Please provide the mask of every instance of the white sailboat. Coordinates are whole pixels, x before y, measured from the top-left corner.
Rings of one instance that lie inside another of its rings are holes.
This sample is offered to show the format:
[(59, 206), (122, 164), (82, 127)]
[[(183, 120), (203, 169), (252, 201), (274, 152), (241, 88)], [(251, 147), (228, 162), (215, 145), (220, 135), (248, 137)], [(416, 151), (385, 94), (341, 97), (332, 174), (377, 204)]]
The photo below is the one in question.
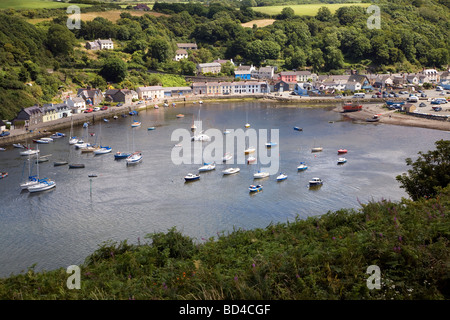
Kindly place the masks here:
[(75, 136), (73, 136), (73, 117), (71, 120), (71, 127), (69, 137), (69, 144), (71, 145), (75, 144), (80, 140)]
[(214, 161), (213, 163), (204, 163), (204, 166), (203, 166), (199, 168), (199, 172), (204, 172), (208, 171), (215, 170), (216, 166)]
[[(136, 164), (141, 162), (143, 158), (142, 152), (140, 151), (134, 151), (130, 156), (126, 158), (126, 162), (128, 166), (129, 165)], [(133, 150), (135, 150), (135, 142), (134, 135), (134, 131), (132, 128), (133, 132), (132, 140), (133, 142)]]
[(234, 174), (240, 172), (240, 168), (229, 168), (224, 170), (221, 172), (225, 175), (229, 175)]
[(51, 189), (55, 187), (56, 187), (56, 182), (47, 178), (41, 179), (39, 179), (39, 163), (37, 160), (37, 175), (38, 183), (28, 186), (27, 190), (31, 193), (43, 191)]
[(37, 176), (37, 175), (32, 176), (31, 173), (31, 155), (29, 155), (28, 158), (28, 180), (25, 182), (20, 184), (21, 189), (24, 190), (28, 189), (28, 187), (39, 183)]

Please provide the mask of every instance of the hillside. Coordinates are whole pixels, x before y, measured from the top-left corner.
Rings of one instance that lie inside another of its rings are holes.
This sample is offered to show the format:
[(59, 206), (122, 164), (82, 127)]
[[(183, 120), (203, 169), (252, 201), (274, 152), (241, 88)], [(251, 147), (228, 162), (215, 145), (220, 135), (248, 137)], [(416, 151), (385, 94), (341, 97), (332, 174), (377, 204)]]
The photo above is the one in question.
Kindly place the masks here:
[[(421, 300), (450, 298), (449, 258), (450, 212), (450, 187), (446, 187), (435, 199), (415, 201), (407, 200), (396, 202), (385, 200), (361, 205), (359, 210), (344, 209), (317, 217), (271, 225), (264, 229), (246, 230), (236, 230), (228, 234), (219, 234), (216, 239), (203, 239), (196, 241), (171, 228), (167, 233), (149, 234), (145, 240), (136, 244), (106, 242), (88, 258), (81, 267), (81, 290), (68, 290), (66, 284), (69, 276), (64, 269), (37, 273), (31, 268), (25, 273), (0, 280), (0, 299), (83, 299), (210, 300), (333, 300), (338, 299), (355, 300)], [(368, 289), (367, 282), (369, 276), (366, 272), (370, 265), (379, 266), (381, 273), (381, 289)]]

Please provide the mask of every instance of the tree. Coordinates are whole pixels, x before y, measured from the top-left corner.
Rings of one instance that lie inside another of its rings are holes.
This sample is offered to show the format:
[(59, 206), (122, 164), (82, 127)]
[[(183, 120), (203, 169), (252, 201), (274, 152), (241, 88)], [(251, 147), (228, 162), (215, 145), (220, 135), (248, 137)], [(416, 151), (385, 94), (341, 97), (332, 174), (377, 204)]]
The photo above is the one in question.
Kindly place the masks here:
[(293, 18), (295, 14), (294, 10), (290, 7), (287, 7), (283, 8), (280, 15), (279, 14), (279, 18), (283, 20)]
[(160, 62), (164, 62), (168, 60), (173, 57), (174, 53), (172, 48), (170, 44), (165, 40), (161, 38), (155, 38), (157, 39), (153, 39), (150, 43), (149, 46), (148, 55)]
[(406, 158), (406, 164), (413, 167), (405, 173), (396, 177), (397, 180), (413, 200), (417, 200), (424, 197), (432, 197), (436, 195), (439, 187), (445, 188), (450, 182), (450, 140), (440, 140), (435, 142), (436, 150), (429, 151), (426, 153), (419, 152), (419, 157), (414, 163), (411, 158)]
[(103, 65), (99, 73), (102, 76), (108, 81), (116, 82), (116, 83), (120, 82), (124, 80), (128, 73), (127, 69), (127, 65), (124, 61), (119, 58), (113, 58), (106, 60), (106, 61)]
[(227, 63), (222, 64), (221, 69), (221, 73), (222, 73), (228, 76), (233, 76), (234, 74), (234, 64), (229, 61), (225, 62)]
[(65, 26), (54, 24), (48, 29), (47, 36), (47, 41), (46, 43), (49, 49), (54, 55), (59, 56), (67, 56), (73, 54), (73, 49), (76, 44), (76, 39), (73, 33)]
[(316, 15), (316, 19), (324, 22), (332, 20), (333, 16), (329, 8), (324, 6), (325, 7), (320, 7)]
[(195, 75), (196, 71), (196, 64), (193, 62), (186, 59), (182, 59), (179, 61), (180, 67), (180, 73), (183, 75)]

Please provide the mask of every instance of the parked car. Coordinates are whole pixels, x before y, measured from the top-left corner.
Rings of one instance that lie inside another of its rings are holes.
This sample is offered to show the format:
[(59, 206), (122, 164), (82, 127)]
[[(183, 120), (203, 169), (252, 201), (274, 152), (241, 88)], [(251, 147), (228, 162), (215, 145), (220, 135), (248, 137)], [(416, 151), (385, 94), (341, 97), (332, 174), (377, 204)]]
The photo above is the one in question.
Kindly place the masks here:
[(109, 108), (106, 106), (104, 106), (99, 109), (101, 110), (106, 110)]
[(338, 95), (334, 97), (337, 99), (340, 99), (344, 97), (342, 95)]
[(427, 97), (427, 94), (423, 93), (421, 93), (421, 97)]
[(379, 97), (375, 94), (370, 97), (374, 98), (378, 98)]
[(10, 134), (10, 132), (8, 131), (4, 131), (0, 133), (0, 137), (9, 136)]
[(418, 93), (423, 93), (423, 91), (422, 90), (418, 90)]
[(95, 112), (100, 111), (100, 107), (96, 107), (92, 110)]
[(89, 108), (85, 110), (84, 113), (89, 113), (93, 112), (93, 109), (91, 108)]
[(118, 103), (117, 106), (118, 107), (122, 106), (124, 104), (122, 103)]

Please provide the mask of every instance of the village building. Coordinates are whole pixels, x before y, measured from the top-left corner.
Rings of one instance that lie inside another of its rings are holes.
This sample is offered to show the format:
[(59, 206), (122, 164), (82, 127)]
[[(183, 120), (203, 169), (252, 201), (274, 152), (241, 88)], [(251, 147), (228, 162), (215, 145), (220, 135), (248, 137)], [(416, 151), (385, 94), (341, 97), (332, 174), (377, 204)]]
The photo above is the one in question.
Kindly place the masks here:
[(15, 126), (19, 126), (19, 123), (24, 123), (25, 127), (29, 127), (41, 124), (43, 121), (43, 114), (42, 109), (38, 106), (40, 105), (36, 105), (26, 108), (22, 108), (17, 115), (12, 121), (13, 125)]
[(86, 49), (91, 50), (102, 50), (106, 49), (110, 50), (114, 49), (114, 44), (111, 38), (106, 40), (99, 39), (90, 42), (86, 42), (86, 46), (85, 44)]
[(138, 95), (138, 98), (142, 100), (163, 99), (164, 97), (164, 90), (162, 86), (149, 86), (145, 87), (138, 87), (136, 91)]
[(221, 69), (221, 64), (217, 62), (214, 62), (210, 63), (202, 63), (197, 65), (197, 72), (200, 74), (205, 74), (209, 73), (216, 74), (220, 73)]
[(69, 97), (68, 99), (63, 102), (68, 105), (71, 109), (73, 114), (83, 113), (85, 111), (86, 107), (86, 103), (84, 99), (80, 97)]

